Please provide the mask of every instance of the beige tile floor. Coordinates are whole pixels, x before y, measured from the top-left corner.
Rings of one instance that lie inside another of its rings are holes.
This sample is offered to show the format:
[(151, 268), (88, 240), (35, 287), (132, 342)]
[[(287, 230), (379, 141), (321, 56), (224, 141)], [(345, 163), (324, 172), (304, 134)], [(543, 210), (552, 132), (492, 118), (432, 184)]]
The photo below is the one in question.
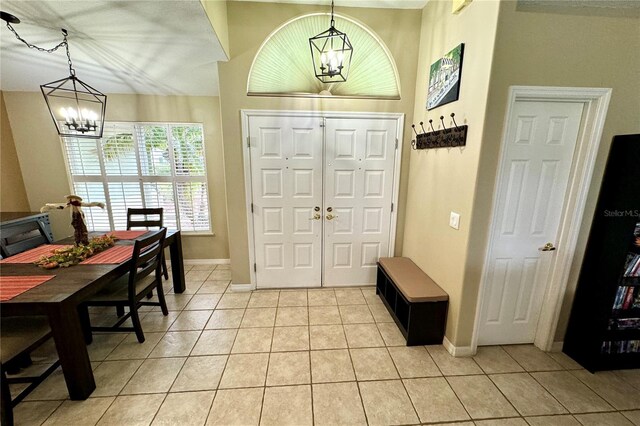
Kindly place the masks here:
[[(170, 316), (164, 317), (156, 308), (145, 308), (142, 321), (147, 341), (140, 345), (132, 334), (97, 334), (89, 349), (98, 389), (85, 401), (70, 401), (59, 369), (15, 409), (17, 425), (176, 425), (243, 424), (303, 425), (378, 424), (539, 425), (640, 425), (640, 370), (605, 372), (592, 375), (561, 353), (544, 353), (532, 346), (482, 347), (474, 358), (452, 358), (442, 346), (406, 347), (398, 329), (372, 288), (280, 291), (259, 291), (251, 293), (231, 293), (228, 289), (230, 274), (228, 266), (208, 267), (187, 267), (187, 292), (175, 296), (167, 285)], [(34, 354), (34, 370), (54, 354), (50, 345)], [(106, 323), (113, 319), (113, 309), (92, 312), (93, 323)]]

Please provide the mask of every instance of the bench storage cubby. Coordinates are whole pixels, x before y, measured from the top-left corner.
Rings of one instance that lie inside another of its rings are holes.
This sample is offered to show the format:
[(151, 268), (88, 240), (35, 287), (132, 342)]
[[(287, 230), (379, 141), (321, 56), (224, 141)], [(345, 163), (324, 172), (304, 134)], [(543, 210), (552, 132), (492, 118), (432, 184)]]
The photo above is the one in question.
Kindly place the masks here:
[(407, 346), (435, 344), (441, 344), (444, 337), (448, 305), (448, 295), (436, 283), (408, 258), (400, 257), (393, 258), (379, 258), (376, 291), (389, 311), (407, 341)]

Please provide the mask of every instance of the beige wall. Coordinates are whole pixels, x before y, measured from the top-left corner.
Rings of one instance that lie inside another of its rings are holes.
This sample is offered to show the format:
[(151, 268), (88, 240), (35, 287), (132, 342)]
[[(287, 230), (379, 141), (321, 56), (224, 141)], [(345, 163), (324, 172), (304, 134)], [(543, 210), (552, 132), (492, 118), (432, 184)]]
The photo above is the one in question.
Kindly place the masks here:
[[(399, 72), (402, 90), (402, 100), (395, 101), (295, 98), (246, 97), (246, 88), (249, 69), (258, 48), (269, 34), (287, 20), (304, 14), (327, 10), (326, 7), (302, 5), (237, 2), (229, 2), (227, 6), (230, 46), (233, 57), (228, 63), (219, 63), (221, 105), (229, 219), (230, 249), (233, 283), (250, 283), (249, 268), (247, 224), (244, 184), (240, 113), (240, 109), (268, 109), (325, 111), (329, 110), (350, 111), (400, 112), (406, 114), (405, 143), (410, 139), (410, 126), (412, 118), (420, 20), (420, 12), (413, 10), (346, 8), (337, 7), (335, 12), (355, 18), (369, 27), (385, 42), (395, 60)], [(408, 169), (408, 149), (406, 149), (402, 167), (397, 246), (397, 252), (401, 251), (405, 193)]]
[[(460, 345), (459, 330), (461, 321), (474, 314), (462, 308), (467, 295), (464, 279), (465, 264), (467, 256), (476, 179), (481, 149), (491, 66), (498, 14), (498, 1), (473, 1), (458, 15), (452, 15), (450, 1), (430, 1), (422, 11), (422, 28), (415, 99), (414, 122), (434, 120), (434, 127), (440, 122), (439, 117), (445, 115), (447, 127), (452, 123), (448, 115), (454, 111), (458, 125), (465, 124), (469, 125), (466, 147), (461, 149), (437, 149), (412, 151), (407, 200), (403, 255), (409, 257), (447, 292), (450, 297), (446, 336), (455, 345)], [(426, 96), (430, 65), (461, 42), (465, 43), (459, 100), (426, 112)], [(450, 211), (460, 213), (460, 230), (449, 228)]]
[(0, 91), (0, 211), (5, 212), (26, 211), (30, 211), (21, 171), (20, 165), (17, 155), (12, 131), (9, 121), (4, 100), (4, 94)]
[(483, 138), (483, 147), (474, 206), (474, 219), (472, 223), (468, 257), (465, 268), (465, 296), (461, 308), (466, 313), (458, 327), (457, 344), (464, 346), (470, 344), (473, 328), (478, 285), (485, 252), (495, 176), (504, 121), (509, 85), (587, 87), (605, 87), (613, 90), (602, 139), (573, 266), (555, 340), (563, 340), (574, 294), (576, 282), (593, 214), (605, 163), (611, 140), (615, 134), (640, 133), (640, 56), (636, 54), (640, 49), (640, 21), (636, 18), (577, 15), (554, 13), (555, 8), (540, 12), (517, 11), (514, 1), (502, 1), (501, 5), (485, 127)]
[[(107, 121), (196, 122), (204, 124), (208, 177), (214, 236), (187, 236), (182, 240), (185, 258), (228, 259), (228, 240), (225, 201), (224, 171), (220, 119), (219, 97), (158, 96), (138, 95), (109, 95), (107, 103)], [(60, 141), (41, 94), (33, 92), (4, 92), (9, 117), (23, 174), (24, 183), (31, 208), (37, 210), (47, 202), (60, 202), (71, 191)], [(55, 237), (59, 238), (72, 233), (68, 214), (64, 212), (52, 212), (50, 216)]]
[(214, 31), (228, 58), (232, 55), (230, 53), (227, 14), (227, 4), (226, 0), (201, 0), (201, 2)]

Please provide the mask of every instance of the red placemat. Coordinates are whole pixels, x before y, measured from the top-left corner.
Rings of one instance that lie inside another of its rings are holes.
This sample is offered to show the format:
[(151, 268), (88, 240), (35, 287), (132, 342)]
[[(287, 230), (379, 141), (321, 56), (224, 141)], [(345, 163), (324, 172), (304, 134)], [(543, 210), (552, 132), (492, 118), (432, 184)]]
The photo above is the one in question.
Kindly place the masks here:
[(55, 275), (44, 275), (40, 276), (0, 276), (0, 301), (7, 301), (55, 277)]
[(118, 231), (114, 231), (104, 234), (107, 235), (112, 235), (121, 240), (132, 240), (137, 238), (149, 232), (150, 231), (144, 230), (140, 231), (132, 230), (120, 230)]
[(92, 264), (118, 264), (128, 260), (132, 257), (133, 249), (133, 245), (125, 246), (121, 245), (112, 247), (98, 254), (87, 259), (80, 263), (81, 265)]
[(43, 245), (15, 255), (2, 260), (0, 260), (0, 263), (32, 263), (40, 259), (41, 257), (51, 255), (53, 250), (63, 248), (70, 247), (67, 245), (54, 245), (50, 244), (48, 245)]

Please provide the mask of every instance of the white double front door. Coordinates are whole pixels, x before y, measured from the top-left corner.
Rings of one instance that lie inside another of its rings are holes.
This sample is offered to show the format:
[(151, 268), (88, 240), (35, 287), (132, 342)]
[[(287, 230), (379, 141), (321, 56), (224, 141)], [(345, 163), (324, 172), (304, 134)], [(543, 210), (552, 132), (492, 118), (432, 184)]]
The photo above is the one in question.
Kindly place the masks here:
[(375, 283), (377, 258), (389, 255), (396, 154), (398, 119), (329, 118), (296, 116), (249, 116), (248, 121), (252, 201), (253, 243), (254, 247), (256, 280), (258, 288), (277, 287), (303, 287), (365, 285)]

